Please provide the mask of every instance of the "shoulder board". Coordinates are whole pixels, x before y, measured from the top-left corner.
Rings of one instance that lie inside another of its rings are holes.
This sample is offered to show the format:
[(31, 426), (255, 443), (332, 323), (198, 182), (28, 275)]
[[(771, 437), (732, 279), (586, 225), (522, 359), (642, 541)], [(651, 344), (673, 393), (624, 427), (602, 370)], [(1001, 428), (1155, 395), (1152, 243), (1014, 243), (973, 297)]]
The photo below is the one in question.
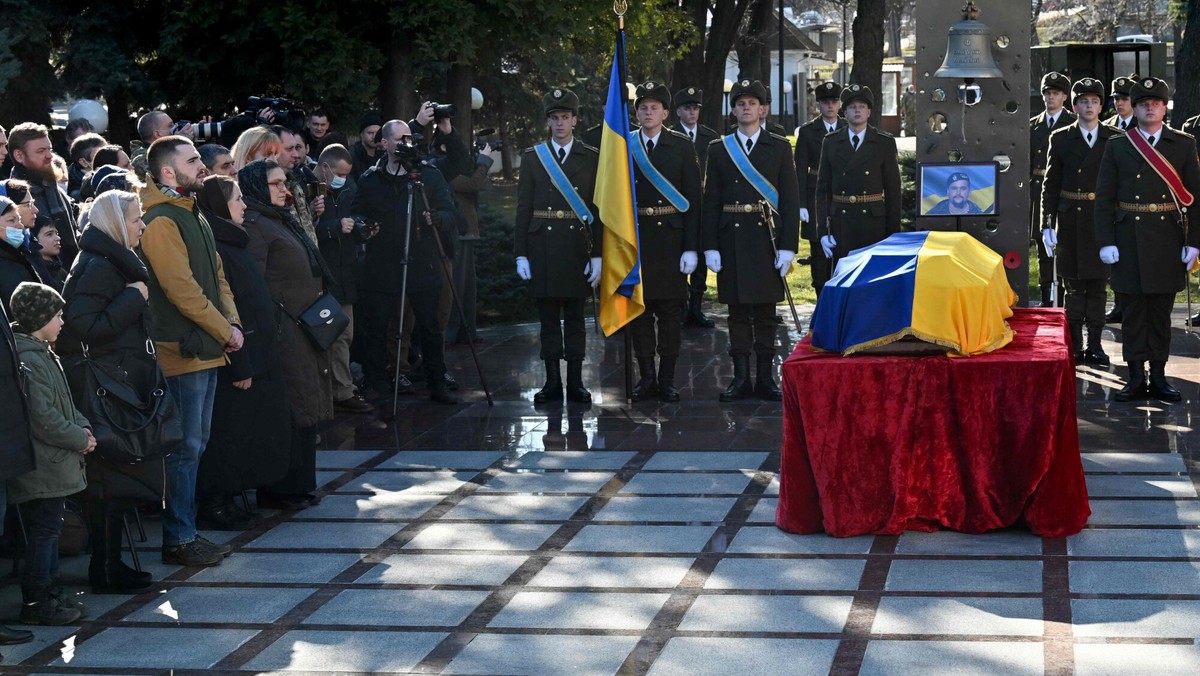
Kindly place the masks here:
[(600, 153), (599, 152), (598, 148), (588, 144), (579, 139), (575, 139), (575, 143), (579, 145), (581, 148), (596, 154)]
[[(894, 139), (895, 137), (890, 133), (880, 129), (871, 126), (871, 130), (875, 132), (878, 135), (886, 138), (890, 138)], [(840, 131), (846, 131), (844, 130), (837, 130)]]
[(599, 129), (603, 124), (604, 123), (599, 123), (588, 128), (586, 131), (589, 132)]
[(719, 136), (718, 137), (714, 139), (709, 142), (709, 146), (720, 145), (722, 144), (722, 138), (723, 137)]
[(663, 129), (679, 139), (690, 142), (692, 140), (687, 135), (675, 129), (671, 129), (664, 127)]
[(709, 132), (710, 133), (719, 136), (719, 133), (713, 129), (705, 125), (701, 124), (698, 127), (698, 129)]
[(1165, 126), (1166, 129), (1168, 129), (1175, 134), (1179, 136), (1194, 140), (1196, 137), (1192, 134), (1188, 132), (1185, 132), (1175, 127)]
[(1058, 135), (1063, 132), (1066, 132), (1070, 130), (1077, 130), (1074, 124), (1064, 127), (1053, 130), (1050, 134), (1051, 138)]
[(781, 141), (785, 143), (790, 143), (786, 137), (777, 133), (768, 131), (768, 135), (773, 138), (777, 140)]
[(1045, 121), (1043, 117), (1044, 113), (1039, 113), (1038, 115), (1034, 116), (1029, 119), (1030, 124), (1039, 124)]

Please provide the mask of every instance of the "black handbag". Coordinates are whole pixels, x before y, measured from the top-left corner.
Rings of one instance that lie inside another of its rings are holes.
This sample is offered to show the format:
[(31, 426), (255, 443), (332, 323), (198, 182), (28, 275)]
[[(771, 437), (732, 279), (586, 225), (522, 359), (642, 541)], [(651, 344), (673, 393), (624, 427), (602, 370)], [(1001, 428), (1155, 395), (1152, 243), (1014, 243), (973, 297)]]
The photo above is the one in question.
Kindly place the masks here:
[(328, 351), (345, 330), (350, 323), (350, 319), (343, 310), (341, 304), (334, 295), (327, 291), (297, 317), (291, 315), (281, 303), (276, 302), (282, 311), (300, 327), (319, 351)]
[(90, 423), (97, 443), (95, 452), (105, 460), (118, 464), (134, 464), (165, 458), (184, 438), (181, 416), (169, 392), (162, 371), (156, 368), (156, 380), (149, 392), (142, 393), (130, 382), (128, 374), (122, 367), (90, 357), (84, 344), (82, 356), (73, 366), (72, 387), (78, 387), (76, 399), (77, 407)]

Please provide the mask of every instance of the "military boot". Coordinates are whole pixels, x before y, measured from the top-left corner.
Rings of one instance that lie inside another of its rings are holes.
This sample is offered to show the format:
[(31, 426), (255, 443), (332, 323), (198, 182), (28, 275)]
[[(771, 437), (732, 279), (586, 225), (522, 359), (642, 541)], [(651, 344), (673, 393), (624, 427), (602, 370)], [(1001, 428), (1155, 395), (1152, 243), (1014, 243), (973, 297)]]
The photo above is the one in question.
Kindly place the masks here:
[(773, 371), (773, 355), (759, 354), (757, 358), (756, 380), (754, 391), (761, 399), (771, 401), (781, 401), (782, 393), (774, 378)]
[(639, 368), (640, 379), (633, 389), (632, 396), (632, 400), (636, 402), (648, 399), (658, 395), (659, 391), (659, 387), (656, 378), (654, 356), (644, 357), (639, 357), (637, 360)]
[(658, 387), (661, 401), (668, 403), (677, 402), (680, 400), (679, 390), (674, 385), (676, 363), (677, 357), (661, 357), (658, 372)]
[(729, 385), (719, 396), (720, 402), (728, 402), (752, 397), (755, 393), (749, 374), (749, 355), (733, 355), (734, 375)]
[(1148, 399), (1150, 395), (1145, 376), (1145, 363), (1140, 361), (1130, 361), (1128, 365), (1129, 369), (1129, 377), (1125, 387), (1113, 394), (1113, 400), (1120, 402)]
[(558, 359), (545, 361), (546, 381), (542, 389), (535, 393), (533, 402), (536, 404), (541, 404), (552, 401), (560, 401), (563, 396), (563, 389), (561, 377), (560, 364)]
[(1102, 367), (1107, 367), (1111, 365), (1111, 361), (1108, 355), (1104, 351), (1101, 343), (1102, 337), (1103, 323), (1088, 325), (1088, 339), (1087, 348), (1084, 354), (1084, 363)]
[(705, 315), (702, 310), (703, 293), (690, 293), (687, 311), (684, 321), (685, 326), (689, 326), (703, 328), (713, 328), (715, 325), (715, 321)]
[(568, 401), (582, 403), (591, 403), (592, 400), (590, 392), (582, 385), (582, 360), (572, 360), (567, 362), (567, 372), (566, 397)]
[(1150, 363), (1150, 372), (1148, 389), (1148, 393), (1150, 397), (1166, 402), (1179, 402), (1182, 398), (1181, 393), (1170, 385), (1165, 376), (1165, 361), (1154, 361)]

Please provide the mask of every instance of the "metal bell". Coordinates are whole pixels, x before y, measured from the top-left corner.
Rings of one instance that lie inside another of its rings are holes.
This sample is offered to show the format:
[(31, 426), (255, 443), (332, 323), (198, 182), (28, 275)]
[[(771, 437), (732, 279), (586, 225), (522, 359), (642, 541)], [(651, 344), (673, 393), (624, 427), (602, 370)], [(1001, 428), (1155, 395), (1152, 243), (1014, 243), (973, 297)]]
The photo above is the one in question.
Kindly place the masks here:
[(948, 46), (942, 66), (934, 73), (935, 77), (958, 79), (996, 78), (1003, 77), (1003, 73), (996, 65), (992, 57), (990, 29), (983, 23), (976, 20), (978, 11), (973, 0), (968, 0), (963, 9), (963, 20), (951, 27), (948, 34)]

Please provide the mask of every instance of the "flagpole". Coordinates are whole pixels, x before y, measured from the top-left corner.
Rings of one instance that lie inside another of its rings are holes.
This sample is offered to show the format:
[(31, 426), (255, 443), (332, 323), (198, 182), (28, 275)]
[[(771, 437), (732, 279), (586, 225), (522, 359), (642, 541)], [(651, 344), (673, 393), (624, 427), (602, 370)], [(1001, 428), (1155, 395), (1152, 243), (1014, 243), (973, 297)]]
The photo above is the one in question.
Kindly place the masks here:
[[(628, 10), (628, 0), (614, 0), (613, 10), (618, 19), (619, 45), (616, 56), (622, 89), (623, 103), (623, 109), (622, 114), (628, 117), (628, 102), (624, 84), (627, 80), (625, 53), (624, 15)], [(633, 372), (632, 337), (630, 323), (621, 328), (624, 338), (624, 366), (625, 394), (627, 406), (633, 404)]]

